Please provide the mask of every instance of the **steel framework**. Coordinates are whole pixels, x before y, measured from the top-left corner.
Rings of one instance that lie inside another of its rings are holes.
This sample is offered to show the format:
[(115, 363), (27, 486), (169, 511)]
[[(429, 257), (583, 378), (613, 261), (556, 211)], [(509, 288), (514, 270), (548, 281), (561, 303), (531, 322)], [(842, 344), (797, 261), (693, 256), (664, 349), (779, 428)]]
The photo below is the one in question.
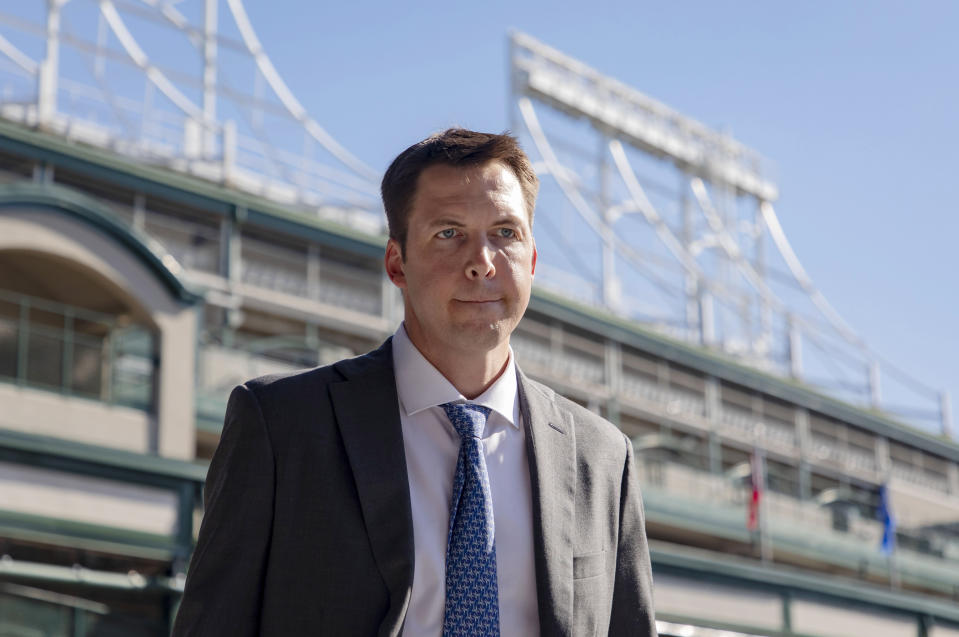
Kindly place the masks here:
[[(816, 384), (893, 413), (936, 420), (944, 432), (951, 426), (949, 397), (912, 378), (880, 358), (840, 317), (811, 281), (788, 242), (772, 205), (779, 193), (763, 158), (746, 146), (519, 32), (509, 39), (512, 129), (524, 131), (539, 158), (536, 168), (554, 188), (544, 187), (538, 218), (542, 248), (538, 282), (563, 294), (741, 359), (751, 365)], [(0, 12), (0, 116), (135, 158), (228, 185), (370, 233), (384, 232), (376, 173), (334, 139), (294, 96), (260, 43), (241, 0), (197, 0), (193, 3), (159, 0), (48, 0), (6, 5)], [(879, 372), (910, 392), (908, 413), (883, 403)], [(224, 6), (231, 20), (220, 19)]]
[[(762, 157), (727, 134), (718, 132), (518, 31), (509, 36), (512, 127), (528, 136), (539, 157), (538, 173), (550, 176), (556, 197), (543, 192), (537, 224), (552, 226), (550, 254), (566, 257), (548, 261), (539, 282), (626, 317), (642, 320), (669, 334), (719, 350), (749, 364), (821, 386), (873, 407), (913, 418), (935, 419), (945, 433), (952, 429), (948, 394), (934, 390), (883, 360), (841, 317), (810, 279), (788, 241), (773, 206), (779, 192)], [(927, 407), (898, 409), (882, 402), (880, 370), (913, 400), (920, 399)]]
[[(0, 68), (5, 78), (0, 116), (61, 134), (77, 141), (110, 148), (141, 161), (160, 164), (305, 209), (368, 232), (380, 232), (383, 227), (376, 172), (354, 156), (313, 119), (289, 89), (264, 50), (240, 0), (200, 0), (191, 17), (180, 10), (181, 3), (158, 0), (46, 0), (44, 12), (33, 11), (35, 3), (7, 6), (0, 13)], [(226, 24), (219, 16), (222, 3), (232, 20)], [(233, 76), (239, 68), (245, 75), (242, 81)]]

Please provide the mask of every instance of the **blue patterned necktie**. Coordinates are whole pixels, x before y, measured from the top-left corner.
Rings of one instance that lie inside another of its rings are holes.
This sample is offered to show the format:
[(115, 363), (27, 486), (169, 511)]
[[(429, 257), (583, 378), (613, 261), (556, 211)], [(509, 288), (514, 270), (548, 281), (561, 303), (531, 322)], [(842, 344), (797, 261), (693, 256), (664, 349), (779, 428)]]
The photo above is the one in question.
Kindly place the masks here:
[(498, 637), (500, 633), (492, 500), (482, 438), (487, 418), (491, 412), (489, 408), (473, 404), (449, 403), (441, 405), (462, 439), (453, 482), (446, 562), (446, 600), (443, 637), (475, 636)]

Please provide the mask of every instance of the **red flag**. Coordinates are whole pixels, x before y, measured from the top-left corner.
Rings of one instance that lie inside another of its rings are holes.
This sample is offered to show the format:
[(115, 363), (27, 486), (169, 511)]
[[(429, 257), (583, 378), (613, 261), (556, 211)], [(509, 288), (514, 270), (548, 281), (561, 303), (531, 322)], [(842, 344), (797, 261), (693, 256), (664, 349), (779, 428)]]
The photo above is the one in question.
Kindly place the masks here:
[(752, 492), (748, 510), (747, 529), (751, 531), (756, 531), (759, 527), (759, 515), (760, 503), (764, 487), (762, 464), (762, 460), (758, 453), (754, 452), (750, 457), (751, 473), (750, 475), (751, 479)]

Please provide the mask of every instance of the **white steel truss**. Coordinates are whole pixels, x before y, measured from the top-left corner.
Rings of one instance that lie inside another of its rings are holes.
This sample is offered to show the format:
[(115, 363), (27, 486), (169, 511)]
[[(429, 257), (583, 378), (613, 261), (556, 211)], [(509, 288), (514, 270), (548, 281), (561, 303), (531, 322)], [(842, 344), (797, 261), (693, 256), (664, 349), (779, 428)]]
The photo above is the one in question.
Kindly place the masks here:
[[(567, 262), (564, 273), (547, 267), (539, 282), (568, 293), (573, 278), (586, 278), (582, 299), (628, 317), (642, 320), (670, 334), (729, 354), (759, 368), (794, 377), (891, 413), (936, 420), (943, 431), (950, 431), (949, 396), (920, 382), (881, 358), (839, 315), (812, 282), (789, 243), (772, 205), (779, 195), (760, 155), (728, 135), (714, 130), (518, 31), (509, 38), (513, 127), (528, 136), (539, 158), (538, 171), (558, 187), (558, 198), (541, 197), (538, 225), (563, 223), (566, 235), (556, 242), (554, 254), (576, 254), (577, 266)], [(923, 407), (894, 408), (882, 401), (880, 371), (909, 394), (909, 405), (919, 401)], [(665, 194), (652, 201), (636, 163), (655, 173), (671, 172), (680, 184), (678, 191), (649, 178)], [(666, 289), (655, 313), (646, 309), (645, 296)], [(591, 232), (598, 238), (591, 249), (568, 239)], [(571, 209), (584, 223), (555, 214), (561, 208)], [(594, 257), (598, 267), (582, 266), (585, 254)], [(555, 132), (542, 122), (545, 115), (552, 117)], [(620, 181), (610, 181), (609, 159)], [(573, 149), (561, 157), (560, 148)]]
[[(512, 108), (538, 155), (537, 171), (557, 187), (558, 199), (543, 192), (537, 222), (557, 250), (543, 250), (537, 281), (565, 295), (644, 322), (667, 333), (734, 355), (750, 365), (829, 386), (875, 407), (883, 406), (879, 370), (933, 409), (907, 407), (911, 414), (934, 415), (944, 430), (950, 428), (950, 399), (885, 362), (847, 325), (812, 282), (786, 238), (772, 205), (779, 193), (762, 157), (750, 148), (519, 32), (510, 36)], [(186, 2), (163, 0), (41, 0), (5, 5), (0, 14), (0, 116), (259, 195), (366, 232), (385, 231), (375, 172), (331, 136), (295, 97), (265, 51), (240, 0), (195, 0), (191, 19)], [(651, 163), (674, 170), (678, 190), (646, 176)], [(568, 149), (589, 136), (600, 153)], [(557, 118), (587, 124), (570, 137), (568, 125), (557, 127)], [(552, 213), (566, 206), (579, 222)], [(167, 30), (160, 47), (149, 29)], [(171, 42), (185, 45), (171, 56)], [(224, 5), (231, 22), (219, 19)], [(774, 257), (786, 270), (777, 272)]]
[[(0, 12), (0, 77), (4, 79), (0, 116), (65, 135), (71, 139), (108, 148), (146, 162), (157, 163), (304, 209), (368, 232), (380, 233), (384, 230), (376, 172), (352, 154), (311, 117), (284, 82), (262, 46), (240, 0), (222, 0), (231, 23), (220, 20), (221, 0), (200, 0), (199, 20), (186, 17), (182, 3), (159, 0), (51, 0), (5, 6)], [(236, 58), (246, 59), (246, 77), (240, 81), (230, 75), (241, 65)], [(159, 47), (151, 30), (165, 31)], [(30, 7), (46, 9), (40, 21)], [(88, 27), (93, 15), (97, 21), (96, 33)], [(191, 67), (199, 68), (198, 74), (183, 71)], [(185, 45), (174, 51), (176, 41)]]

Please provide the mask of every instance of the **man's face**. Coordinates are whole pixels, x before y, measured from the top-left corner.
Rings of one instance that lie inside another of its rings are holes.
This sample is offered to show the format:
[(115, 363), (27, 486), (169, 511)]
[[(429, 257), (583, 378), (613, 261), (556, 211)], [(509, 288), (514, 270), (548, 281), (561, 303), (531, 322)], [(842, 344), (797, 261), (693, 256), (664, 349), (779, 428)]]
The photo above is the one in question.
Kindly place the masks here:
[(412, 341), (428, 357), (488, 352), (500, 347), (505, 349), (509, 336), (525, 312), (529, 300), (536, 259), (536, 252), (521, 186), (513, 172), (503, 162), (494, 161), (474, 167), (460, 168), (440, 164), (428, 167), (420, 175), (409, 215), (404, 259), (397, 242), (390, 239), (385, 258), (387, 272), (394, 284), (404, 291), (406, 329)]

